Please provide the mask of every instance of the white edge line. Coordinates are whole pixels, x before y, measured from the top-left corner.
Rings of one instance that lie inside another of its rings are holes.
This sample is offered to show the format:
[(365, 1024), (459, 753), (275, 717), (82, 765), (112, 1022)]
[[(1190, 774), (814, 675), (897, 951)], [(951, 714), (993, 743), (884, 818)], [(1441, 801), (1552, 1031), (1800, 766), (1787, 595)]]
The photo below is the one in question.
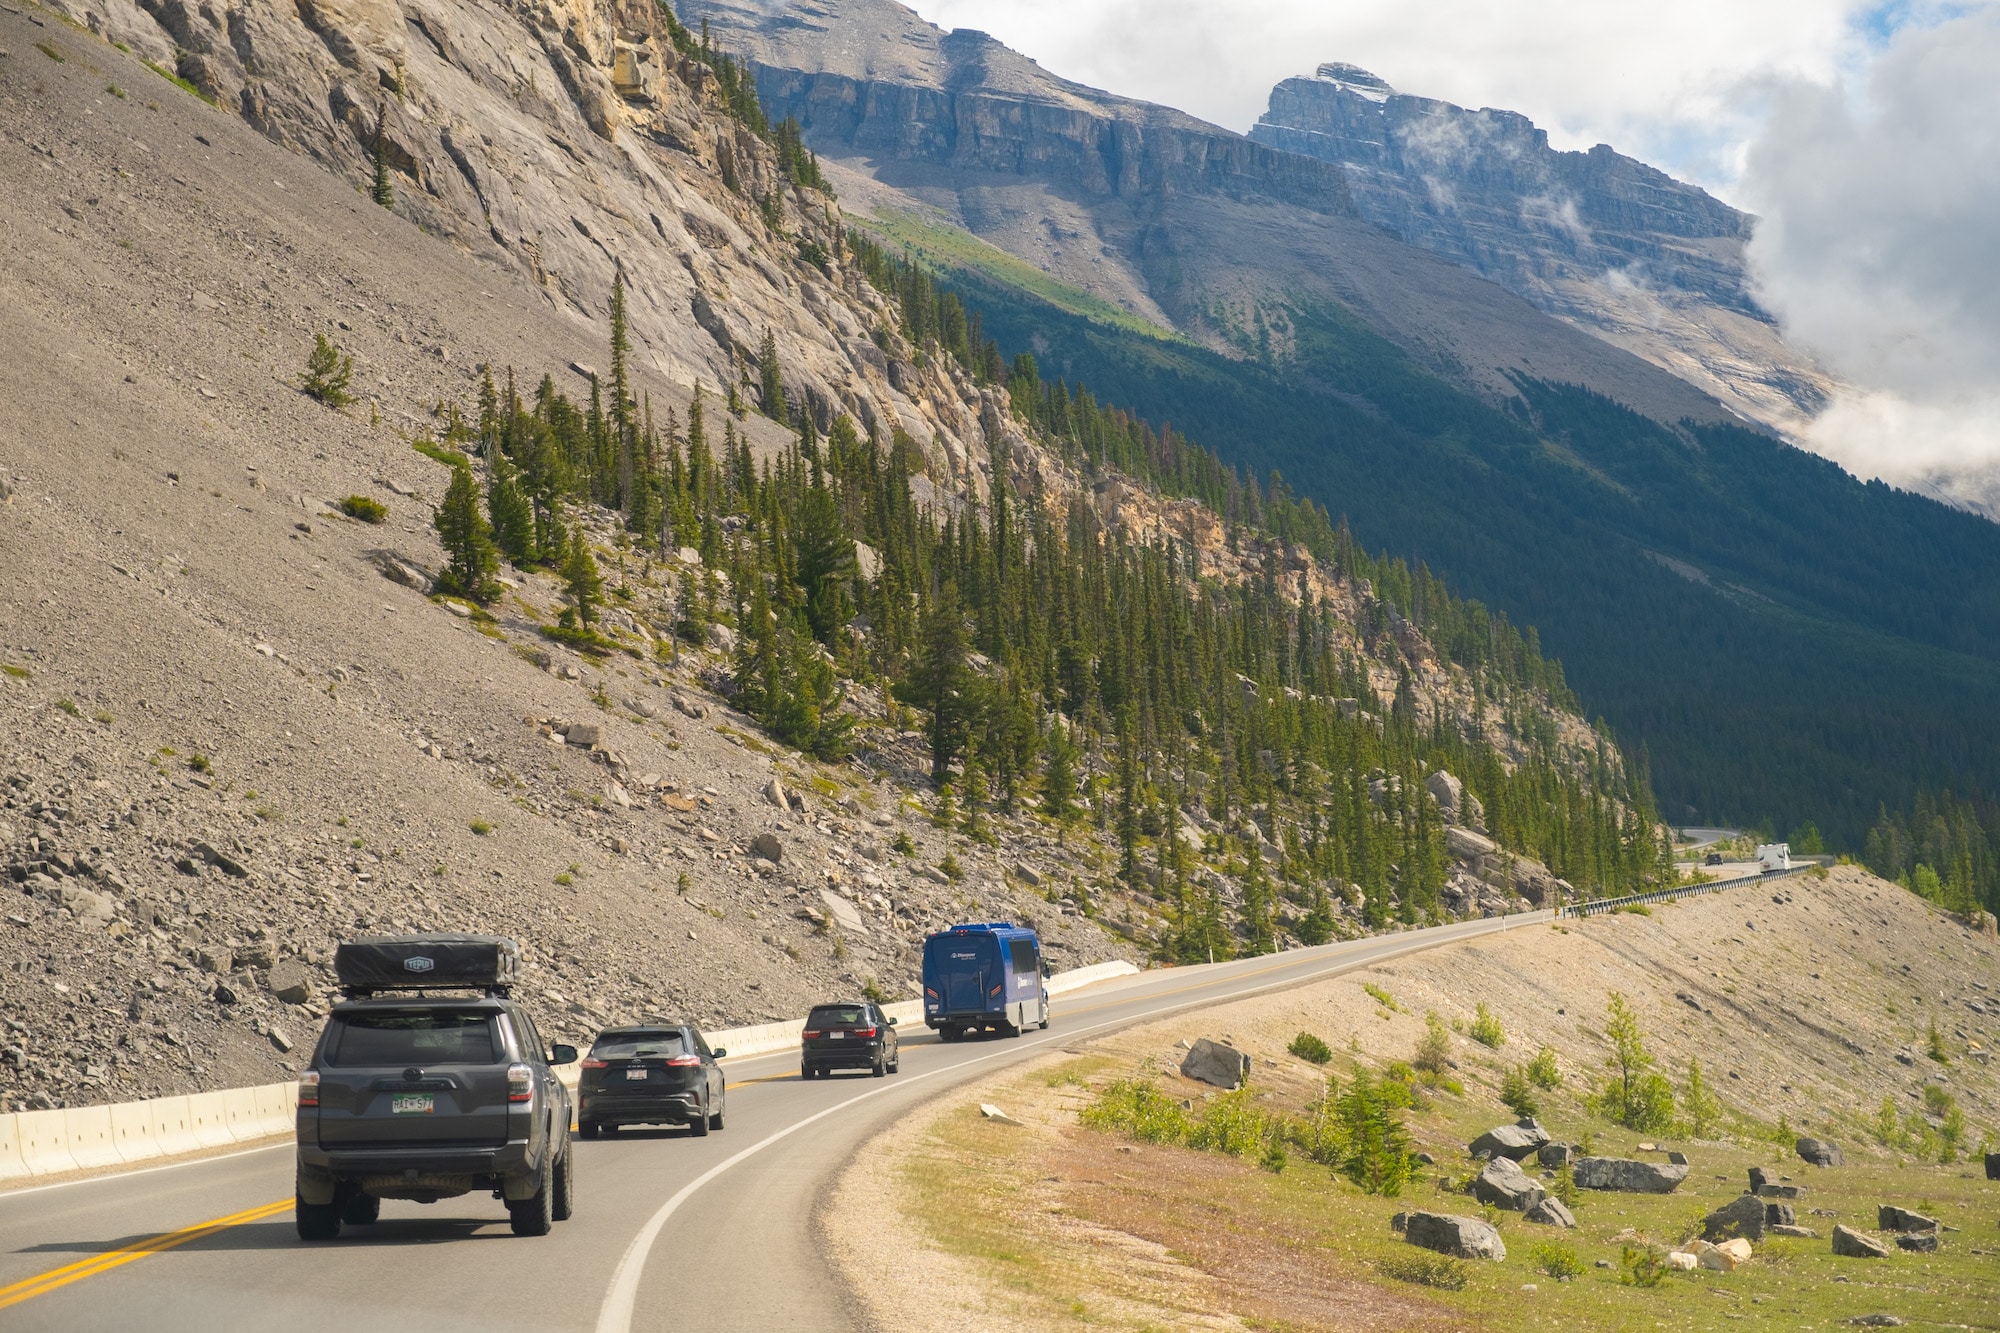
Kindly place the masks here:
[[(595, 1327), (596, 1333), (630, 1333), (638, 1290), (654, 1241), (680, 1206), (704, 1185), (746, 1159), (818, 1121), (871, 1098), (902, 1089), (910, 1084), (1047, 1044), (1073, 1041), (1104, 1029), (1130, 1025), (1151, 1016), (1118, 1019), (1058, 1035), (1046, 1035), (1022, 1046), (1009, 1045), (1001, 1050), (902, 1079), (835, 1104), (775, 1132), (708, 1169), (671, 1196), (647, 1221), (621, 1256), (606, 1292)], [(1446, 939), (1409, 942), (1357, 963), (1375, 963), (1413, 951), (1453, 943), (1529, 924), (1540, 914), (1523, 913), (1497, 919), (1503, 924), (1470, 930)], [(1254, 990), (1231, 999), (1248, 999), (1260, 992)], [(1310, 978), (1294, 984), (1330, 978)], [(1371, 944), (1384, 937), (1370, 937)]]
[(293, 1137), (274, 1137), (274, 1141), (263, 1145), (209, 1156), (193, 1156), (176, 1161), (128, 1169), (114, 1167), (97, 1174), (82, 1175), (72, 1179), (13, 1189), (0, 1190), (0, 1206), (4, 1206), (8, 1200), (25, 1195), (80, 1185), (126, 1180), (137, 1176), (195, 1165), (222, 1161), (281, 1148), (292, 1148), (296, 1142)]

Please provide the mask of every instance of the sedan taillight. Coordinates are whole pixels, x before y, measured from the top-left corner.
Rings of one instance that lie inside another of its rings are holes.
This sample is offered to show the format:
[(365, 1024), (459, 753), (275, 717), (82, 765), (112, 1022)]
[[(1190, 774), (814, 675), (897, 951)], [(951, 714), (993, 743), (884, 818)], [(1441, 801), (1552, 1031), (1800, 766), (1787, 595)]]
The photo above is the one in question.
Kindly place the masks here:
[(317, 1107), (319, 1102), (320, 1071), (308, 1069), (301, 1074), (298, 1086), (298, 1105), (302, 1107)]
[(508, 1090), (510, 1103), (526, 1103), (532, 1101), (533, 1087), (533, 1072), (531, 1067), (524, 1063), (515, 1063), (508, 1068)]
[(666, 1059), (664, 1063), (669, 1067), (698, 1067), (701, 1062), (699, 1055), (689, 1054), (681, 1054)]

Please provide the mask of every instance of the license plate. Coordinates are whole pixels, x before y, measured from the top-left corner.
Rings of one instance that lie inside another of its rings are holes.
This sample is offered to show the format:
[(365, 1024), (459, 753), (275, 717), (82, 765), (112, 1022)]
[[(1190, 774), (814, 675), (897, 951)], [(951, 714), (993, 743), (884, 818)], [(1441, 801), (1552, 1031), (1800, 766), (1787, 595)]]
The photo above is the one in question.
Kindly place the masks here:
[(643, 1081), (648, 1078), (648, 1071), (644, 1069), (630, 1069), (625, 1072), (626, 1080)]
[(829, 1031), (828, 1037), (835, 1040), (843, 1039), (848, 1035), (843, 1031)]
[(392, 1098), (391, 1111), (394, 1115), (417, 1114), (430, 1114), (434, 1112), (434, 1097), (430, 1095), (399, 1095)]

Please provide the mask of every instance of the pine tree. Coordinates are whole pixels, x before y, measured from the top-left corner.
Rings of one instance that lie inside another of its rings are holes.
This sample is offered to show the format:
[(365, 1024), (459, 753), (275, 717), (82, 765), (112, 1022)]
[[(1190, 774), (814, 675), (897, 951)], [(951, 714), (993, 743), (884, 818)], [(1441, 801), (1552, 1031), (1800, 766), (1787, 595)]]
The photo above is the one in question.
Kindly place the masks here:
[(373, 202), (382, 207), (394, 209), (394, 192), (387, 149), (386, 126), (386, 109), (379, 110), (371, 141), (371, 159), (372, 175), (370, 195)]
[(791, 425), (791, 420), (782, 380), (774, 331), (767, 325), (759, 353), (759, 367), (761, 379), (761, 401), (764, 414), (782, 425)]
[(979, 679), (971, 665), (957, 585), (946, 582), (925, 619), (922, 650), (908, 676), (896, 686), (897, 698), (928, 713), (927, 737), (931, 753), (933, 782), (943, 783), (964, 748), (972, 720), (977, 712)]
[(443, 589), (486, 605), (500, 593), (494, 576), (498, 567), (498, 554), (487, 519), (481, 511), (478, 488), (467, 465), (453, 468), (453, 477), (433, 522), (448, 558), (440, 583)]
[(315, 347), (309, 355), (305, 372), (300, 377), (300, 384), (306, 394), (326, 405), (338, 409), (343, 408), (354, 401), (349, 391), (353, 366), (352, 355), (344, 355), (324, 334), (315, 334)]
[(1041, 801), (1042, 813), (1064, 828), (1076, 817), (1077, 755), (1075, 746), (1062, 722), (1058, 720), (1049, 727), (1043, 750), (1045, 767), (1042, 780)]
[(595, 623), (603, 595), (603, 580), (585, 534), (579, 529), (569, 536), (561, 570), (571, 607), (565, 613), (572, 614), (580, 626), (587, 627)]
[(533, 507), (521, 487), (519, 473), (510, 459), (494, 446), (490, 451), (487, 504), (494, 539), (502, 553), (518, 565), (531, 561), (535, 555), (535, 528)]

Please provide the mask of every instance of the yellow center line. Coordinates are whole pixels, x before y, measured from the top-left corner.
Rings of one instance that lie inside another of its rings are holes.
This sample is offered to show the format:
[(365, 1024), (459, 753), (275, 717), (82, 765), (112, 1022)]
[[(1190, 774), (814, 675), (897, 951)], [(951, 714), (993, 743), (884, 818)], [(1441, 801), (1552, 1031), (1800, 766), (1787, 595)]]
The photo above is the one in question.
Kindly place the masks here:
[(289, 1198), (149, 1238), (129, 1246), (91, 1256), (40, 1275), (0, 1288), (0, 1309), (4, 1309), (141, 1258), (167, 1250), (239, 1225), (263, 1220), (290, 1210), (294, 1201)]

